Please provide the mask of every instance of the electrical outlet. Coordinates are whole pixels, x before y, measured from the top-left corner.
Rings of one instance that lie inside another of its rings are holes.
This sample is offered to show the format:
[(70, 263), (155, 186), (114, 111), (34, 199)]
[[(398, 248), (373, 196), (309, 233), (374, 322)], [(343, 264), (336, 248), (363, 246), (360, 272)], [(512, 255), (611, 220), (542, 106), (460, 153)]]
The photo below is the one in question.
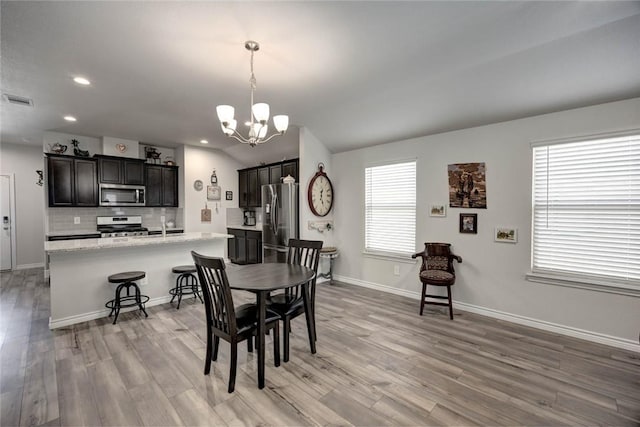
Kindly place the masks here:
[(81, 221), (80, 217), (74, 217), (74, 224), (76, 225), (81, 223)]
[(399, 276), (400, 274), (400, 269), (399, 265), (394, 265), (394, 269), (393, 272), (395, 276)]

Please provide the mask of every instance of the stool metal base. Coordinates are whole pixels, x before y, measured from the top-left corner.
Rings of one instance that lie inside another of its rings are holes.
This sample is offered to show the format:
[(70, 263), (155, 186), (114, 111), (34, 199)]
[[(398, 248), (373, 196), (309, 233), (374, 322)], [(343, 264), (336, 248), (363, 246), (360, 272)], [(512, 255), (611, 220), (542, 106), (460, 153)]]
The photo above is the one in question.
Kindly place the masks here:
[[(145, 295), (141, 295), (138, 285), (134, 282), (125, 282), (117, 286), (115, 293), (115, 299), (108, 301), (105, 305), (105, 307), (111, 309), (109, 316), (110, 318), (115, 312), (115, 317), (113, 323), (115, 326), (121, 308), (125, 308), (134, 306), (138, 306), (147, 318), (148, 315), (145, 309), (144, 304), (149, 301), (149, 297)], [(121, 296), (122, 290), (126, 288), (126, 296)], [(131, 295), (130, 288), (134, 287), (134, 295)]]
[(198, 287), (199, 285), (196, 277), (191, 273), (181, 273), (176, 279), (176, 286), (168, 291), (172, 297), (170, 303), (173, 303), (174, 299), (178, 297), (177, 309), (179, 309), (183, 295), (194, 295), (194, 300), (197, 296), (203, 304), (203, 300), (200, 294)]

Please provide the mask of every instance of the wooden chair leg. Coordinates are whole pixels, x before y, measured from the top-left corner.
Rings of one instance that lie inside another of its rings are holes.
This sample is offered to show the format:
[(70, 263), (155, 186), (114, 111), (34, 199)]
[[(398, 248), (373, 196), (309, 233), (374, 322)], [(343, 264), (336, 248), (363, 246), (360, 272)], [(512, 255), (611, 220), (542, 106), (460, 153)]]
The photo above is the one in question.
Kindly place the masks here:
[(204, 375), (208, 375), (210, 373), (212, 350), (212, 343), (211, 341), (213, 337), (211, 335), (209, 331), (207, 331), (208, 335), (206, 347), (206, 355), (205, 362)]
[(423, 313), (425, 302), (426, 289), (427, 285), (426, 283), (423, 283), (422, 288), (422, 292), (420, 308), (420, 316), (424, 315), (423, 314)]
[(232, 393), (234, 391), (237, 366), (237, 342), (231, 343), (230, 360), (230, 369), (229, 380), (228, 393)]
[(453, 320), (453, 314), (452, 301), (451, 290), (451, 286), (447, 286), (448, 302), (449, 306), (449, 310), (450, 320)]
[(289, 346), (290, 324), (290, 319), (289, 319), (285, 317), (283, 321), (283, 347), (284, 353), (283, 360), (285, 363), (289, 361)]
[(212, 360), (215, 361), (217, 360), (219, 344), (220, 340), (221, 339), (217, 336), (214, 337), (214, 342), (213, 355)]
[(281, 366), (280, 365), (280, 352), (279, 331), (279, 322), (276, 322), (274, 329), (273, 327), (274, 333), (273, 339), (274, 353), (274, 365), (277, 367)]

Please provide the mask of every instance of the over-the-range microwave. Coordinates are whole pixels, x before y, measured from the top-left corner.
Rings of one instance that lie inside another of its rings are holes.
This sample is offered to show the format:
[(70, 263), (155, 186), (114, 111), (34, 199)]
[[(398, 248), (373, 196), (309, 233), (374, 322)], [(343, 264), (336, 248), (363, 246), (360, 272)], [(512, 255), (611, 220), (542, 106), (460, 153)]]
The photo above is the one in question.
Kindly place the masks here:
[(106, 184), (101, 183), (99, 186), (99, 194), (100, 206), (145, 206), (145, 187), (136, 185)]

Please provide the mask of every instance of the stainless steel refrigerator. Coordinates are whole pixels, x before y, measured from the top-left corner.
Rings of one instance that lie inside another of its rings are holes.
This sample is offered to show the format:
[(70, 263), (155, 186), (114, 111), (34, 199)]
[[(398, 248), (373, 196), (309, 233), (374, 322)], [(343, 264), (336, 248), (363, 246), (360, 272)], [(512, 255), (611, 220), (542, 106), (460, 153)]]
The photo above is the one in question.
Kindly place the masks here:
[(299, 216), (298, 207), (299, 203), (298, 184), (271, 184), (262, 186), (263, 231), (262, 235), (263, 243), (263, 263), (278, 262), (286, 262), (288, 241), (291, 237), (297, 239), (299, 235)]

